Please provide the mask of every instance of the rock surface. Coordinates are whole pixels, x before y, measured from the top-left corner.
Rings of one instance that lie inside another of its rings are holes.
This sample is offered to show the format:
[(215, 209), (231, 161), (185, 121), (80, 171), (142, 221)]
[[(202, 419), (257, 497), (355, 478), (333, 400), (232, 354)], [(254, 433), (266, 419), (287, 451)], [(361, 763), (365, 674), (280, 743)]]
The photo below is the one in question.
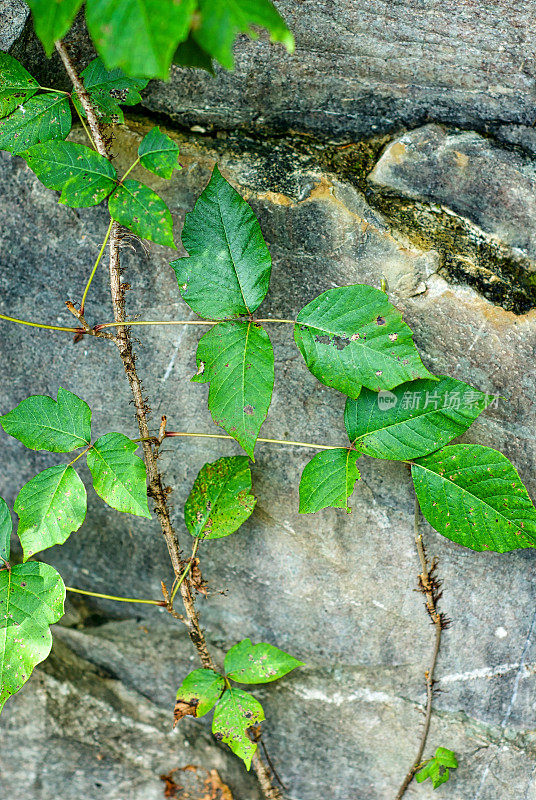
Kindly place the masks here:
[[(410, 132), (401, 173), (388, 167), (397, 139), (356, 140), (365, 129), (368, 138), (381, 99), (387, 116), (399, 108), (418, 126), (428, 117), (479, 127), (499, 118), (513, 136), (531, 101), (529, 73), (507, 68), (520, 46), (510, 20), (523, 25), (529, 11), (497, 5), (489, 12), (467, 4), (464, 21), (480, 19), (479, 46), (452, 47), (453, 36), (464, 39), (460, 17), (445, 37), (449, 1), (440, 13), (430, 0), (414, 8), (377, 5), (391, 25), (381, 27), (353, 16), (357, 4), (295, 3), (292, 12), (301, 49), (316, 47), (316, 73), (296, 61), (282, 71), (280, 50), (241, 43), (236, 76), (219, 76), (209, 98), (179, 113), (175, 82), (151, 90), (149, 102), (177, 121), (207, 126), (217, 103), (226, 109), (217, 125), (224, 129), (239, 121), (249, 133), (188, 134), (167, 128), (180, 144), (183, 169), (169, 182), (151, 178), (172, 209), (177, 243), (184, 215), (207, 182), (214, 161), (254, 207), (274, 259), (271, 287), (261, 315), (290, 318), (317, 294), (336, 285), (387, 280), (391, 300), (403, 310), (427, 367), (504, 397), (477, 422), (464, 439), (499, 448), (515, 462), (534, 498), (536, 494), (535, 401), (536, 306), (529, 288), (534, 222), (521, 203), (511, 201), (507, 228), (487, 176), (497, 175), (514, 190), (529, 192), (530, 157), (471, 132), (456, 132), (436, 127)], [(259, 445), (253, 470), (257, 509), (238, 535), (211, 543), (200, 555), (213, 594), (198, 603), (208, 638), (220, 656), (241, 637), (268, 641), (293, 653), (307, 665), (278, 683), (255, 691), (266, 709), (266, 744), (292, 800), (382, 800), (392, 798), (417, 749), (432, 633), (416, 584), (419, 567), (413, 545), (413, 497), (405, 465), (360, 459), (363, 476), (352, 497), (352, 515), (330, 509), (311, 517), (298, 515), (297, 489), (301, 471), (315, 450), (278, 448)], [(176, 686), (195, 662), (182, 627), (158, 609), (97, 601), (87, 604), (75, 600), (55, 632), (54, 653), (5, 709), (0, 722), (5, 748), (0, 768), (1, 792), (17, 798), (23, 776), (27, 794), (39, 800), (156, 800), (165, 796), (162, 776), (190, 765), (217, 772), (236, 800), (259, 800), (256, 784), (229, 752), (215, 743), (205, 721), (184, 720), (173, 733), (170, 726)], [(536, 749), (536, 594), (531, 551), (482, 555), (456, 546), (424, 526), (428, 554), (438, 556), (444, 594), (441, 607), (453, 622), (444, 637), (437, 675), (439, 687), (427, 753), (441, 745), (456, 750), (461, 766), (440, 793), (445, 800), (536, 800)], [(79, 299), (107, 225), (105, 208), (70, 210), (39, 183), (20, 159), (1, 153), (0, 314), (70, 324), (63, 301)], [(68, 334), (31, 331), (2, 323), (0, 412), (34, 392), (55, 395), (59, 385), (77, 393), (92, 406), (94, 435), (113, 429), (136, 436), (128, 388), (114, 349), (92, 338), (75, 345)], [(159, 597), (161, 580), (170, 581), (168, 557), (155, 523), (111, 512), (90, 491), (88, 521), (65, 545), (43, 554), (73, 587), (132, 596)], [(153, 412), (153, 425), (165, 411), (172, 429), (214, 432), (204, 387), (190, 383), (200, 329), (139, 328), (138, 365)], [(337, 444), (344, 440), (343, 397), (316, 382), (306, 369), (287, 325), (269, 327), (276, 355), (276, 390), (263, 436)], [(177, 253), (154, 246), (145, 249), (126, 238), (123, 251), (129, 313), (145, 319), (186, 319), (194, 317), (180, 298), (169, 260)], [(177, 439), (163, 449), (162, 467), (173, 490), (174, 521), (186, 548), (181, 508), (203, 463), (240, 450), (233, 443)], [(0, 493), (11, 503), (25, 480), (62, 457), (29, 451), (1, 432)], [(401, 52), (404, 36), (414, 69), (445, 85), (423, 112), (422, 84), (402, 91), (396, 72), (370, 60), (371, 52)], [(128, 165), (151, 121), (132, 114), (114, 144), (120, 169)], [(348, 128), (349, 67), (370, 75), (368, 111)], [(480, 188), (467, 178), (462, 195), (446, 172), (442, 152), (463, 152), (464, 142), (471, 144), (470, 174), (481, 178)], [(105, 268), (93, 283), (87, 314), (94, 323), (111, 319)], [(494, 85), (511, 87), (499, 103), (487, 84), (492, 22), (511, 43), (494, 64)], [(265, 139), (257, 133), (277, 125), (305, 132), (321, 129), (328, 138), (341, 132), (356, 139), (349, 148), (295, 134)], [(431, 798), (427, 784), (411, 786), (407, 798)], [(325, 77), (329, 82), (323, 114), (314, 112)], [(341, 52), (329, 62), (322, 54), (338, 40)], [(199, 790), (180, 776), (183, 798)], [(276, 115), (284, 104), (294, 109), (293, 121)], [(437, 138), (424, 148), (421, 138), (432, 130)], [(351, 62), (348, 39), (361, 43)]]

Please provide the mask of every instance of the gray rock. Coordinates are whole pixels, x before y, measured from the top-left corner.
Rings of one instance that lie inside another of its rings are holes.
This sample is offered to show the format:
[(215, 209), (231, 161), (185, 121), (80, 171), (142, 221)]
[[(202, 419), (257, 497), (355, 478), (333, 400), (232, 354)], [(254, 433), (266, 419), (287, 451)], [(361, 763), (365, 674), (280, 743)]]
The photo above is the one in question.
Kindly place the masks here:
[(0, 50), (8, 50), (16, 39), (20, 36), (30, 12), (26, 3), (21, 0), (0, 0)]
[[(412, 488), (404, 465), (360, 460), (363, 478), (353, 495), (351, 515), (329, 509), (311, 517), (298, 515), (297, 490), (301, 469), (315, 451), (259, 446), (253, 472), (258, 507), (240, 533), (205, 547), (201, 560), (213, 594), (198, 604), (208, 638), (220, 655), (243, 636), (272, 642), (306, 661), (306, 668), (256, 692), (267, 710), (267, 744), (291, 798), (302, 800), (392, 797), (415, 753), (425, 697), (423, 677), (430, 653), (432, 632), (415, 586), (418, 564), (412, 544)], [(293, 140), (280, 140), (269, 156), (264, 145), (234, 137), (189, 137), (171, 132), (179, 140), (184, 168), (168, 183), (151, 176), (152, 184), (169, 202), (178, 227), (208, 179), (214, 160), (247, 198), (258, 215), (273, 256), (272, 286), (261, 314), (289, 318), (317, 294), (333, 285), (388, 280), (391, 299), (403, 310), (428, 367), (438, 373), (448, 373), (507, 399), (476, 423), (465, 439), (501, 448), (517, 466), (535, 494), (534, 374), (530, 369), (536, 345), (535, 312), (515, 314), (491, 303), (469, 287), (449, 283), (438, 274), (438, 252), (414, 245), (349, 180), (323, 170), (313, 157), (296, 154)], [(195, 662), (181, 626), (157, 609), (96, 601), (79, 619), (70, 610), (66, 628), (55, 630), (59, 650), (3, 712), (32, 742), (19, 751), (32, 763), (32, 790), (37, 798), (91, 796), (93, 771), (118, 799), (128, 783), (130, 800), (158, 797), (159, 774), (190, 760), (155, 729), (155, 719), (169, 722), (176, 686)], [(426, 528), (426, 542), (444, 580), (443, 607), (453, 624), (445, 634), (438, 671), (440, 689), (427, 753), (439, 745), (455, 748), (462, 766), (441, 793), (447, 800), (534, 797), (532, 774), (535, 758), (533, 621), (536, 593), (531, 575), (532, 553), (477, 554), (456, 546)], [(17, 158), (3, 157), (1, 312), (24, 318), (68, 322), (63, 301), (79, 297), (108, 222), (104, 208), (72, 210), (60, 205)], [(74, 345), (70, 336), (5, 325), (0, 367), (9, 378), (0, 388), (0, 410), (8, 409), (32, 392), (54, 394), (60, 384), (82, 396), (92, 406), (95, 436), (113, 428), (135, 437), (128, 390), (115, 351), (104, 342), (90, 339)], [(154, 521), (138, 520), (109, 511), (90, 490), (88, 521), (67, 543), (44, 554), (71, 586), (132, 596), (159, 597), (161, 580), (171, 580), (166, 549)], [(140, 328), (138, 365), (153, 411), (153, 426), (164, 411), (172, 429), (215, 431), (206, 407), (206, 388), (189, 383), (199, 329)], [(276, 354), (276, 389), (264, 436), (330, 443), (344, 442), (343, 397), (318, 384), (306, 370), (287, 326), (270, 326)], [(130, 313), (145, 318), (190, 319), (167, 261), (174, 253), (151, 245), (147, 254), (127, 238), (123, 252)], [(233, 443), (196, 439), (166, 445), (160, 462), (173, 491), (174, 518), (184, 549), (190, 545), (182, 523), (182, 508), (198, 469), (207, 461), (240, 451)], [(224, 751), (213, 747), (204, 724), (186, 720), (178, 731), (196, 751), (196, 765), (217, 769), (237, 800), (252, 800), (256, 796)], [(2, 433), (1, 491), (11, 503), (25, 480), (62, 457), (29, 451)], [(131, 161), (148, 123), (133, 120), (131, 130), (122, 127), (115, 147), (120, 169)], [(105, 268), (98, 272), (87, 309), (94, 322), (111, 318)], [(114, 696), (101, 702), (101, 679), (78, 686), (72, 653), (113, 682)], [(42, 708), (39, 691), (53, 677), (46, 713), (53, 716), (54, 743), (42, 732), (50, 721), (44, 710), (32, 722), (28, 708)], [(20, 761), (3, 760), (5, 780), (15, 781)], [(66, 786), (74, 762), (83, 764), (74, 790)], [(96, 741), (112, 751), (100, 772)], [(149, 730), (138, 723), (138, 702), (150, 719)], [(428, 786), (414, 786), (409, 796), (429, 798)], [(73, 729), (76, 744), (67, 746), (61, 731)], [(80, 724), (87, 707), (90, 725)]]

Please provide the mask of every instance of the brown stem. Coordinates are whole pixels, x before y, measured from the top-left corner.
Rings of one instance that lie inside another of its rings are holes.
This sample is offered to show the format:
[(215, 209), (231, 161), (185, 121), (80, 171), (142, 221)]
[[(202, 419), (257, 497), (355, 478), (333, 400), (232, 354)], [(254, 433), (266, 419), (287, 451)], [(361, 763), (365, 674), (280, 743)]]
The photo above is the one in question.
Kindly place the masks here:
[[(131, 389), (148, 478), (148, 493), (151, 497), (166, 543), (176, 580), (180, 580), (184, 565), (176, 533), (171, 522), (171, 516), (157, 462), (159, 444), (150, 435), (148, 420), (149, 409), (143, 396), (143, 389), (136, 367), (136, 361), (129, 329), (126, 325), (124, 290), (121, 283), (121, 273), (119, 249), (120, 244), (119, 225), (114, 222), (109, 239), (109, 269), (111, 296), (114, 320), (117, 324), (115, 340)], [(103, 135), (90, 98), (83, 85), (63, 43), (56, 41), (56, 47), (86, 115), (97, 151), (111, 162), (111, 155)], [(204, 667), (217, 669), (209, 651), (199, 621), (189, 580), (181, 582), (180, 591), (186, 614), (186, 623), (190, 638)], [(252, 760), (265, 800), (280, 800), (281, 794), (272, 784), (270, 773), (257, 751)]]
[(401, 800), (412, 781), (421, 764), (430, 728), (433, 706), (434, 684), (434, 675), (440, 647), (442, 630), (448, 622), (438, 608), (438, 601), (440, 597), (439, 586), (434, 574), (435, 568), (435, 562), (430, 566), (427, 559), (419, 524), (420, 516), (420, 506), (417, 498), (415, 496), (414, 525), (414, 539), (421, 566), (421, 572), (419, 576), (419, 589), (426, 597), (426, 608), (435, 628), (434, 644), (429, 668), (425, 672), (425, 677), (427, 697), (424, 722), (417, 754), (396, 795), (395, 800)]

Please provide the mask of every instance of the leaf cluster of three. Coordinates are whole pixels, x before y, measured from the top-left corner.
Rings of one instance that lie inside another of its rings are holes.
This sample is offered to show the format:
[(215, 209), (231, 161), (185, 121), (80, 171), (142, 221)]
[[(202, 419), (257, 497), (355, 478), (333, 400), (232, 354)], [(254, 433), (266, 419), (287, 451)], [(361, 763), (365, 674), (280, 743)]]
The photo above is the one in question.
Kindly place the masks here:
[[(489, 447), (471, 444), (444, 446), (464, 432), (495, 398), (449, 376), (433, 377), (423, 365), (412, 338), (412, 332), (383, 292), (365, 284), (328, 289), (298, 313), (293, 336), (310, 372), (322, 383), (347, 395), (344, 419), (350, 446), (323, 450), (304, 469), (300, 484), (300, 511), (307, 514), (331, 506), (344, 508), (360, 475), (355, 462), (359, 455), (410, 462), (414, 486), (425, 517), (441, 534), (469, 548), (502, 552), (536, 545), (536, 511), (514, 466), (504, 455)], [(185, 220), (182, 242), (189, 255), (172, 262), (183, 299), (200, 316), (218, 322), (198, 342), (196, 382), (210, 382), (208, 402), (214, 421), (223, 427), (252, 458), (256, 441), (270, 404), (274, 382), (274, 355), (268, 334), (252, 316), (268, 292), (271, 266), (270, 256), (254, 212), (215, 167), (210, 182)]]

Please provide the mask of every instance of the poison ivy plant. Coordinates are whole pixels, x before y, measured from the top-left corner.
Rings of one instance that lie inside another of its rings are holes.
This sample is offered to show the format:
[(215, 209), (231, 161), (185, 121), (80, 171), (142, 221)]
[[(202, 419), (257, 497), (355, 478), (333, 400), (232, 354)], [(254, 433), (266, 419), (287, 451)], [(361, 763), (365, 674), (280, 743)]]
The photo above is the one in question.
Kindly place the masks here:
[(86, 490), (80, 478), (72, 466), (60, 465), (46, 469), (35, 476), (22, 487), (15, 501), (14, 508), (19, 517), (18, 535), (22, 545), (24, 554), (24, 561), (36, 553), (57, 544), (64, 543), (71, 533), (78, 530), (84, 522), (87, 505)]
[(10, 696), (16, 693), (30, 677), (34, 667), (48, 656), (52, 643), (49, 626), (59, 620), (63, 614), (65, 588), (61, 577), (54, 568), (46, 564), (35, 562), (0, 569), (0, 711)]
[(39, 84), (19, 62), (8, 54), (4, 52), (0, 52), (0, 118), (12, 113), (16, 108), (38, 92), (39, 88)]
[(171, 179), (174, 170), (182, 169), (178, 161), (179, 149), (178, 145), (168, 136), (160, 131), (159, 127), (155, 127), (150, 130), (139, 145), (138, 154), (142, 165), (155, 174), (166, 179)]
[(342, 392), (352, 398), (357, 398), (362, 385), (374, 391), (391, 389), (408, 380), (433, 377), (423, 365), (413, 341), (411, 329), (402, 321), (402, 314), (388, 301), (384, 292), (367, 285), (355, 285), (331, 289), (323, 293), (299, 312), (295, 329), (295, 341), (306, 362), (308, 368), (319, 381)]
[(195, 481), (185, 506), (184, 513), (186, 526), (192, 536), (204, 539), (214, 539), (224, 537), (233, 533), (249, 518), (256, 504), (256, 499), (251, 493), (251, 474), (247, 457), (241, 456), (219, 458), (216, 462), (204, 464)]
[(225, 675), (221, 675), (211, 669), (198, 669), (189, 674), (178, 689), (175, 710), (175, 723), (186, 716), (200, 717), (207, 713), (215, 706), (212, 729), (216, 739), (225, 742), (235, 754), (243, 760), (248, 770), (257, 747), (256, 727), (265, 719), (262, 706), (252, 695), (231, 685), (230, 681), (246, 684), (263, 684), (279, 679), (304, 663), (268, 643), (253, 644), (249, 639), (244, 639), (229, 650), (225, 657), (224, 668)]
[(89, 446), (91, 438), (91, 411), (88, 405), (74, 394), (60, 387), (57, 393), (57, 401), (48, 396), (36, 395), (27, 398), (11, 411), (0, 417), (0, 424), (8, 434), (19, 440), (28, 448), (34, 450), (46, 450), (52, 452), (70, 452), (78, 448)]
[(8, 116), (0, 120), (0, 149), (8, 151), (16, 155), (21, 153), (39, 142), (44, 142), (54, 139), (65, 139), (71, 128), (71, 114), (68, 98), (63, 94), (52, 92), (32, 96)]
[(7, 504), (3, 498), (0, 498), (0, 560), (5, 563), (9, 561), (10, 555), (10, 550), (12, 527), (12, 522), (10, 513)]
[[(119, 67), (108, 71), (100, 58), (95, 58), (80, 75), (98, 116), (103, 123), (124, 123), (124, 116), (121, 105), (133, 106), (141, 102), (140, 91), (146, 87), (148, 81), (144, 79), (128, 77)], [(86, 114), (77, 94), (73, 94), (73, 102), (79, 114), (85, 118)]]
[(120, 184), (109, 199), (109, 211), (112, 218), (127, 227), (141, 237), (169, 247), (175, 248), (172, 229), (173, 225), (171, 214), (163, 200), (145, 185), (136, 180), (128, 179)]
[(257, 309), (268, 291), (271, 271), (271, 258), (258, 222), (250, 207), (239, 194), (222, 176), (216, 165), (209, 183), (198, 199), (193, 210), (186, 215), (182, 235), (182, 243), (189, 255), (172, 262), (183, 299), (196, 313), (209, 319), (220, 320), (252, 313)]
[(348, 448), (339, 448), (318, 452), (306, 466), (303, 471), (299, 487), (299, 513), (314, 513), (326, 507), (348, 508), (348, 499), (353, 492), (355, 483), (361, 477), (355, 463), (360, 453)]
[(93, 484), (96, 492), (106, 503), (116, 510), (144, 517), (151, 518), (148, 508), (146, 482), (146, 470), (143, 460), (135, 454), (138, 445), (122, 434), (113, 432), (106, 434), (95, 441), (87, 455), (87, 463), (93, 478)]
[(222, 322), (212, 328), (200, 340), (197, 352), (198, 373), (191, 380), (200, 383), (210, 382), (208, 405), (215, 422), (223, 427), (253, 459), (255, 445), (260, 428), (266, 417), (270, 405), (274, 381), (274, 355), (269, 337), (262, 327), (251, 322)]
[(75, 17), (82, 5), (83, 0), (27, 0), (33, 15), (36, 34), (41, 41), (47, 55), (49, 57), (54, 49), (54, 44), (64, 36), (72, 25)]
[(424, 516), (436, 530), (451, 540), (475, 550), (490, 550), (501, 552), (536, 546), (536, 511), (516, 469), (504, 455), (491, 448), (478, 445), (465, 444), (449, 446), (415, 461), (412, 466), (412, 475), (416, 493)]
[(450, 774), (449, 770), (458, 767), (458, 762), (455, 753), (445, 748), (440, 747), (436, 749), (435, 756), (425, 762), (425, 766), (416, 773), (415, 780), (420, 784), (430, 778), (434, 790), (449, 780)]

